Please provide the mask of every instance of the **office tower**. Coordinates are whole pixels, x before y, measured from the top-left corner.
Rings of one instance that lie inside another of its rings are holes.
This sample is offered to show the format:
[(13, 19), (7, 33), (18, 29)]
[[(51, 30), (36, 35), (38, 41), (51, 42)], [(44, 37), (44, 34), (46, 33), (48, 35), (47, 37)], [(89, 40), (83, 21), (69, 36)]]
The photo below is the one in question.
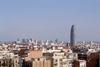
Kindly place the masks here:
[(18, 37), (17, 42), (18, 43), (20, 43), (20, 39)]
[(29, 41), (34, 42), (32, 38), (29, 39), (31, 40)]
[(41, 40), (41, 44), (44, 44), (43, 40)]
[(49, 43), (47, 39), (46, 44), (47, 46)]
[(70, 46), (76, 46), (77, 44), (77, 34), (75, 25), (72, 25), (71, 29), (70, 38)]
[(44, 44), (43, 40), (39, 40), (38, 43), (39, 44)]
[(93, 42), (91, 40), (90, 45), (93, 45)]
[(70, 46), (70, 42), (67, 42), (66, 45), (67, 46), (69, 47)]
[(18, 41), (20, 41), (19, 37), (17, 40)]
[(38, 41), (36, 40), (34, 41), (37, 46), (38, 42)]
[(24, 39), (22, 39), (22, 43), (26, 43), (26, 40)]
[(51, 43), (53, 43), (52, 39), (50, 42)]
[(27, 43), (30, 42), (30, 39), (27, 39)]
[(57, 40), (56, 38), (55, 43), (58, 43), (58, 39)]

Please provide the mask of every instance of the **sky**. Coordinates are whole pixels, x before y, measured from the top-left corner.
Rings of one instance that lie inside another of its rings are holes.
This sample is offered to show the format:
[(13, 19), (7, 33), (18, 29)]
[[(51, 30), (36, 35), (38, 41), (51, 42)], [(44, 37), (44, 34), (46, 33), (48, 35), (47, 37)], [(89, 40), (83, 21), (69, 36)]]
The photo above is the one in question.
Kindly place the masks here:
[(100, 0), (0, 0), (0, 41), (12, 41), (17, 40), (17, 38), (23, 39), (27, 39), (31, 38), (39, 40), (55, 40), (56, 38), (60, 41), (70, 41), (70, 34), (71, 26), (74, 24), (76, 26), (77, 32), (77, 40), (80, 41), (100, 41)]

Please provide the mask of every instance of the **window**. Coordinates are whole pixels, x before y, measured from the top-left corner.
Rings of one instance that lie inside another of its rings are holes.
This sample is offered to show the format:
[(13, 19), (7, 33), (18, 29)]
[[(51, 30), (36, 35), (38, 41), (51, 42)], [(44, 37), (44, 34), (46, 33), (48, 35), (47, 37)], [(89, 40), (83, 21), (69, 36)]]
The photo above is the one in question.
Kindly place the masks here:
[(59, 64), (55, 63), (54, 66), (57, 66)]
[(16, 62), (17, 64), (17, 61)]
[(58, 60), (56, 59), (53, 61), (58, 62)]
[(62, 61), (62, 59), (59, 60)]

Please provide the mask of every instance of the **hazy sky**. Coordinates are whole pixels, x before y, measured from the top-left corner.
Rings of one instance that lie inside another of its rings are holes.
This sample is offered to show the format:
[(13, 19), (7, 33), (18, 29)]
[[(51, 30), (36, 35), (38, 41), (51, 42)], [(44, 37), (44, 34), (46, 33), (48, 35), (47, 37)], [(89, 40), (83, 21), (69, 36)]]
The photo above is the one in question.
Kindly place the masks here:
[(0, 41), (10, 41), (15, 40), (18, 38), (22, 39), (23, 38), (28, 39), (26, 38), (31, 38), (39, 40), (55, 40), (57, 37), (59, 41), (70, 41), (70, 30), (73, 23), (76, 27), (77, 31), (77, 40), (80, 41), (100, 41), (100, 0), (0, 0)]

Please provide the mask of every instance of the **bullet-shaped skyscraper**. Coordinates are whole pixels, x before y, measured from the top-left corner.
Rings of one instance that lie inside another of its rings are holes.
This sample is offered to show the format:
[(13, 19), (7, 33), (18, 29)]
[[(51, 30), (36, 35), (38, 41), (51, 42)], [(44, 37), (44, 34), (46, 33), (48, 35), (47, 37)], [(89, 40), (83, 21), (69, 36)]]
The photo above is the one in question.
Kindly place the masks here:
[(77, 33), (75, 25), (72, 25), (71, 29), (70, 38), (70, 46), (76, 46), (77, 44)]

